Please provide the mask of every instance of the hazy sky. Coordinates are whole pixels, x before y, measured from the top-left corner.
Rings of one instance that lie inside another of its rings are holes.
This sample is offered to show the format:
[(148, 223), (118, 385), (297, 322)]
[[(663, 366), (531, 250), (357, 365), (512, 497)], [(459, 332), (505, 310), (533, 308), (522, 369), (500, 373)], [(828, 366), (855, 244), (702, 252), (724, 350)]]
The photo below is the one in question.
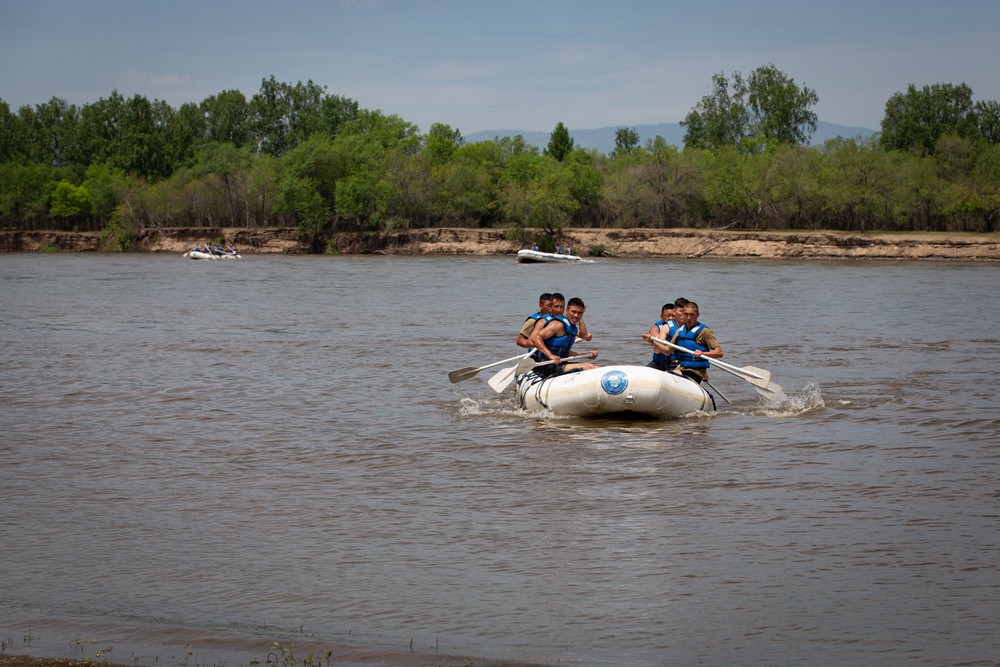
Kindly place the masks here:
[(768, 62), (820, 96), (815, 110), (822, 121), (878, 129), (888, 97), (910, 84), (968, 83), (976, 100), (1000, 100), (1000, 0), (953, 0), (949, 3), (914, 0), (761, 0), (618, 0), (612, 3), (583, 0), (206, 0), (0, 0), (0, 98), (14, 109), (59, 97), (78, 105), (95, 101), (113, 92), (163, 99), (175, 107), (235, 88), (250, 98), (269, 75), (288, 83), (311, 80), (368, 108), (399, 116), (425, 130), (438, 121), (464, 132), (508, 129), (549, 131), (562, 120), (571, 130), (680, 121), (709, 89), (713, 73), (749, 73)]

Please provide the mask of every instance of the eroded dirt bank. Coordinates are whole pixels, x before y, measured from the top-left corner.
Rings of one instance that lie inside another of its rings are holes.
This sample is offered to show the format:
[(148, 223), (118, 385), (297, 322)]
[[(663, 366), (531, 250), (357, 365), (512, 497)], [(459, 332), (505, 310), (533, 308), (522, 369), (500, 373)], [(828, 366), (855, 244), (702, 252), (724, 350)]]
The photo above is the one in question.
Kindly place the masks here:
[[(576, 254), (587, 256), (597, 249), (615, 257), (649, 257), (797, 259), (943, 260), (964, 261), (1000, 261), (1000, 234), (984, 235), (936, 233), (899, 234), (821, 232), (762, 232), (668, 229), (563, 229), (560, 243), (571, 246)], [(503, 230), (484, 230), (460, 228), (433, 228), (365, 233), (340, 233), (333, 236), (329, 246), (344, 254), (448, 255), (499, 255), (515, 253), (523, 244), (505, 240)], [(143, 230), (138, 243), (139, 251), (183, 253), (200, 243), (220, 241), (237, 244), (242, 254), (269, 253), (298, 254), (323, 251), (325, 245), (315, 246), (301, 240), (295, 229), (189, 228), (159, 228)], [(0, 231), (0, 251), (15, 252), (60, 251), (99, 251), (99, 234), (50, 231)]]

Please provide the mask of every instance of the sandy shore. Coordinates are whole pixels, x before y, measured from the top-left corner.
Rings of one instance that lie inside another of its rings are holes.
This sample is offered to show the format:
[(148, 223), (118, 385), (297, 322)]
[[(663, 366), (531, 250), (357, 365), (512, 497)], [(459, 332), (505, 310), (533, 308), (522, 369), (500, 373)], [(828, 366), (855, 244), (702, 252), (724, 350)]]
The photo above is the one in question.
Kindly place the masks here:
[[(724, 258), (780, 260), (829, 259), (963, 261), (1000, 262), (1000, 234), (799, 232), (758, 232), (679, 229), (569, 229), (561, 230), (560, 242), (584, 257), (597, 253), (615, 257)], [(337, 233), (321, 248), (299, 239), (296, 229), (190, 228), (156, 228), (141, 231), (137, 250), (181, 254), (201, 243), (220, 240), (237, 245), (243, 255), (262, 253), (301, 254), (331, 249), (342, 254), (453, 255), (488, 256), (514, 254), (525, 245), (505, 239), (503, 229), (438, 228), (361, 233)], [(0, 251), (27, 252), (50, 251), (97, 251), (101, 247), (98, 233), (0, 230)]]

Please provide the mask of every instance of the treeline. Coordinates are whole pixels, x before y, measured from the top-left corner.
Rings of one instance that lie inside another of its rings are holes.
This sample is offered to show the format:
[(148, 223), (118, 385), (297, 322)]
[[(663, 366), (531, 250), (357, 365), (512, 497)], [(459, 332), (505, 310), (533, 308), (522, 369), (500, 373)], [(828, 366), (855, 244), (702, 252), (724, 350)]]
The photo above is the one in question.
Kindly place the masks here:
[[(750, 87), (731, 92), (716, 78), (716, 93), (703, 99), (685, 121), (689, 131), (683, 150), (658, 137), (641, 146), (633, 129), (621, 128), (612, 154), (575, 148), (566, 127), (558, 123), (545, 150), (538, 150), (517, 136), (467, 144), (458, 130), (435, 123), (426, 134), (402, 118), (363, 108), (310, 82), (289, 84), (266, 78), (250, 100), (234, 89), (178, 108), (137, 95), (127, 99), (116, 93), (80, 108), (58, 99), (14, 112), (0, 99), (0, 227), (103, 231), (110, 248), (127, 249), (141, 227), (295, 227), (318, 244), (333, 231), (443, 226), (506, 227), (516, 237), (550, 242), (562, 227), (675, 227), (994, 232), (1000, 210), (1000, 151), (996, 102), (973, 104), (967, 86), (939, 85), (892, 96), (880, 135), (832, 140), (814, 148), (806, 145), (816, 120), (807, 110), (818, 98), (769, 66), (751, 75), (779, 93), (769, 108)], [(739, 132), (712, 133), (719, 124), (712, 114), (740, 108), (750, 109)], [(941, 102), (955, 116), (951, 120), (930, 102)], [(752, 96), (755, 106), (742, 103), (734, 92)], [(799, 109), (780, 109), (781, 94)]]

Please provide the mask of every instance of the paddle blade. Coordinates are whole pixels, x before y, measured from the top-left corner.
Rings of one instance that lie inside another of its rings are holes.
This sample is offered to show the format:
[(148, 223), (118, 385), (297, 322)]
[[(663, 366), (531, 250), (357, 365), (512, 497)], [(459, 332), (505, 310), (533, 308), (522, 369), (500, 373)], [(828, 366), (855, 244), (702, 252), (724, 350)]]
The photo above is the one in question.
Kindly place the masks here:
[(777, 383), (772, 382), (765, 386), (754, 384), (754, 388), (757, 393), (769, 399), (773, 399), (777, 396), (784, 395), (783, 388)]
[(457, 383), (471, 378), (478, 374), (481, 369), (476, 367), (464, 367), (464, 368), (453, 370), (448, 373), (449, 380), (453, 383)]
[(516, 365), (508, 368), (503, 369), (489, 379), (487, 384), (497, 393), (501, 393), (507, 389), (513, 382), (515, 378)]
[(767, 370), (751, 366), (746, 366), (738, 369), (748, 382), (756, 386), (764, 388), (768, 387), (770, 383), (771, 372)]
[(532, 370), (538, 363), (532, 358), (528, 357), (521, 361), (515, 368), (515, 377), (518, 377)]

